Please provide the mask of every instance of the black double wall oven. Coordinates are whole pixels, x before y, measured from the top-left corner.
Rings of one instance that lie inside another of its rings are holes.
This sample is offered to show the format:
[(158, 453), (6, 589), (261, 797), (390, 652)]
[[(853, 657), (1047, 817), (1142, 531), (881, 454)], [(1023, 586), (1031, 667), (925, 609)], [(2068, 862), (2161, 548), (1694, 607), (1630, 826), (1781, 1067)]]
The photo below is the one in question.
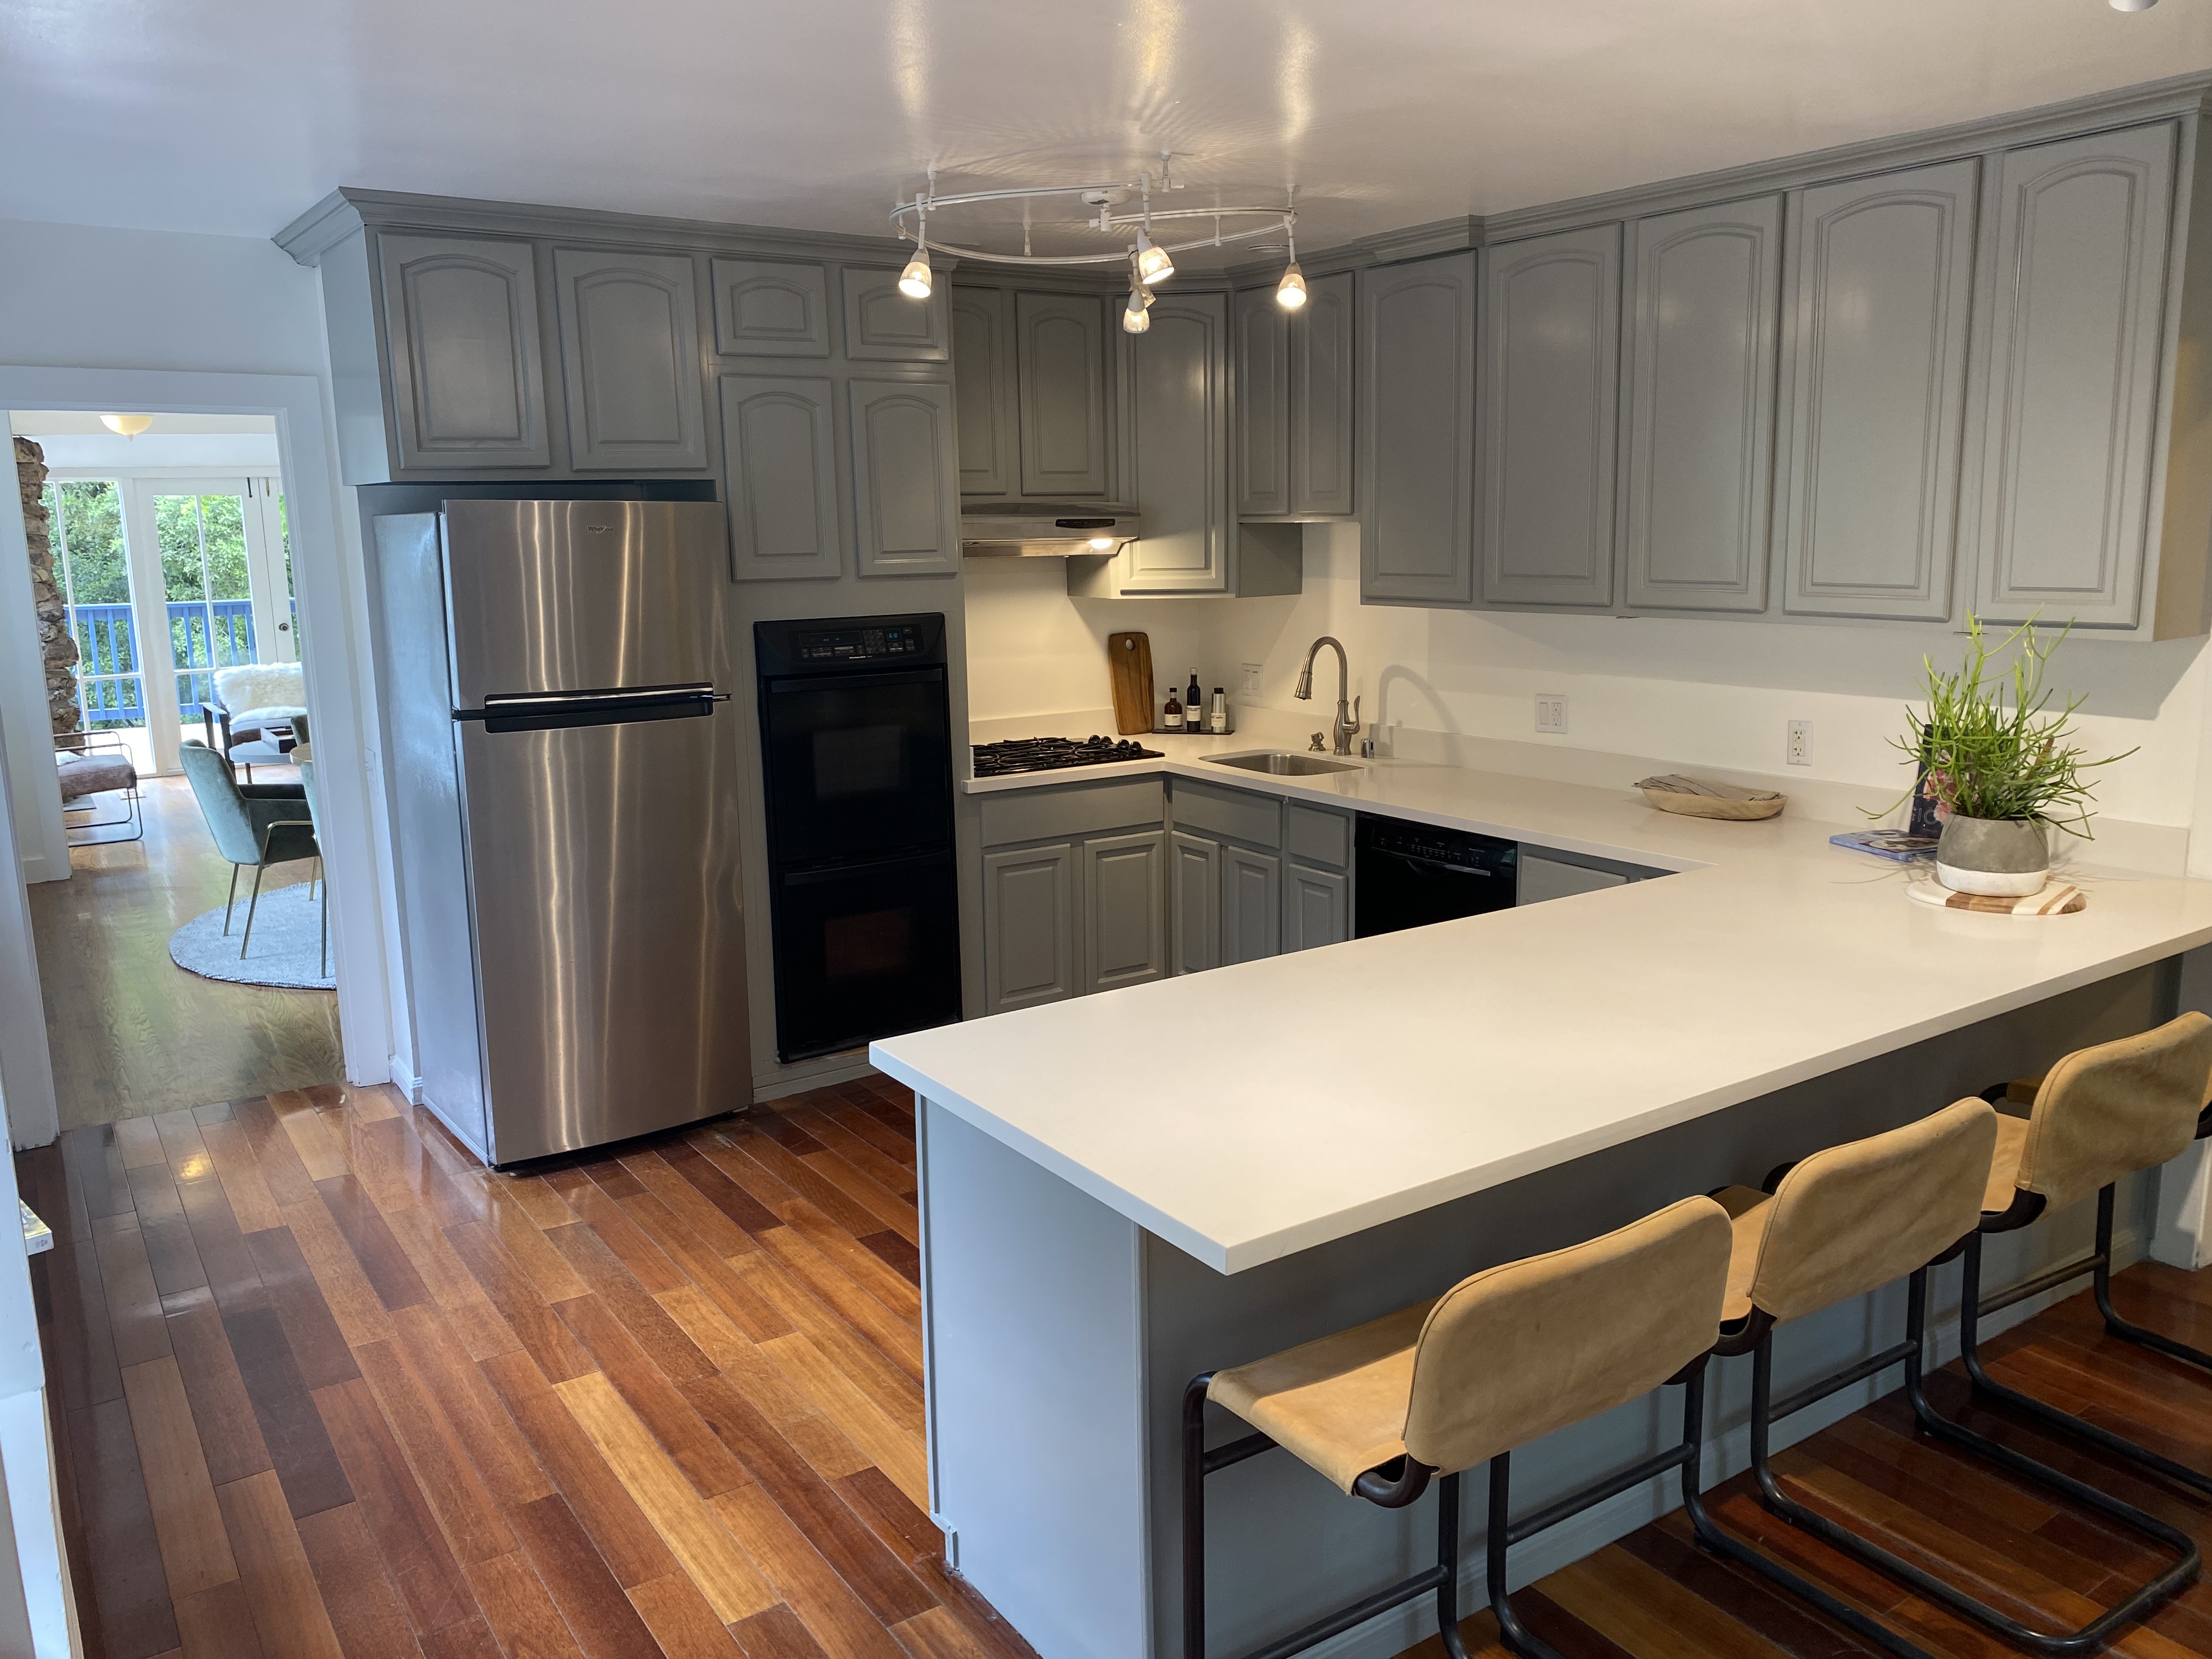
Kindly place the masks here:
[(962, 1015), (950, 714), (944, 617), (941, 613), (754, 623), (765, 791), (779, 1057), (787, 1062), (855, 1047), (880, 1037), (957, 1020)]

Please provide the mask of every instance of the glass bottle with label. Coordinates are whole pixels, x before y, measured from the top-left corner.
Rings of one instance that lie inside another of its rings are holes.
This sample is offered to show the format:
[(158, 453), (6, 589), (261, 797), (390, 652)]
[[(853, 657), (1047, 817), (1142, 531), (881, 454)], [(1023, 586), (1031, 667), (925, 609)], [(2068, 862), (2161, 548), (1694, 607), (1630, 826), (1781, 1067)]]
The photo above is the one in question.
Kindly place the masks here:
[(1173, 732), (1180, 732), (1185, 728), (1184, 712), (1176, 693), (1171, 687), (1168, 694), (1162, 723), (1164, 730)]
[(1228, 730), (1228, 709), (1224, 688), (1217, 687), (1212, 689), (1212, 698), (1207, 707), (1206, 732), (1217, 735), (1225, 734)]
[(1188, 684), (1184, 694), (1183, 701), (1186, 721), (1189, 730), (1203, 731), (1203, 700), (1197, 673), (1194, 667), (1191, 672)]

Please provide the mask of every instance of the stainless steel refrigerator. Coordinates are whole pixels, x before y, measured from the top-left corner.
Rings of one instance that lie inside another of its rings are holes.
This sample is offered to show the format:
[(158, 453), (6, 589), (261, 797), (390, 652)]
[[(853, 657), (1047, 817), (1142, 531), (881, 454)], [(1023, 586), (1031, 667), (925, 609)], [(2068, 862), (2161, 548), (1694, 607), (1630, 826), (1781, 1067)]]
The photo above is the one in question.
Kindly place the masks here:
[(376, 518), (376, 634), (399, 878), (406, 978), (422, 1102), (488, 1163), (501, 1165), (621, 1139), (740, 1108), (752, 1097), (738, 830), (737, 756), (721, 607), (726, 573), (722, 508), (708, 502), (451, 499), (439, 513)]

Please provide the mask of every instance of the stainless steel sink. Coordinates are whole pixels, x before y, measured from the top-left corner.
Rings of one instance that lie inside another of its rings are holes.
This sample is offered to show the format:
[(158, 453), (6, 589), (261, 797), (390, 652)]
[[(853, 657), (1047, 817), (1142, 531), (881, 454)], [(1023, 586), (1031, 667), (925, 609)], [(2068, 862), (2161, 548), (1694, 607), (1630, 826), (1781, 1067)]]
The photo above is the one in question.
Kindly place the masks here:
[(1245, 770), (1279, 775), (1310, 775), (1364, 769), (1360, 762), (1309, 753), (1279, 750), (1267, 750), (1203, 757), (1209, 763)]

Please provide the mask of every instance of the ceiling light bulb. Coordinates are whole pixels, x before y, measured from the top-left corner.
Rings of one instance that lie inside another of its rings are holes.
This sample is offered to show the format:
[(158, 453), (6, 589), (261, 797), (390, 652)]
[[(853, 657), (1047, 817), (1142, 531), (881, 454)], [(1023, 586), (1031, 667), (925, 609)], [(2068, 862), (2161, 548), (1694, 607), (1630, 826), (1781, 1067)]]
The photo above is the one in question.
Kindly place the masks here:
[(152, 423), (153, 416), (143, 414), (102, 414), (100, 417), (101, 423), (112, 432), (127, 437), (134, 437), (148, 430)]
[(1121, 325), (1125, 331), (1131, 334), (1142, 334), (1150, 328), (1148, 311), (1151, 297), (1140, 283), (1133, 288), (1122, 315)]
[(1169, 253), (1154, 243), (1140, 230), (1138, 240), (1136, 262), (1137, 272), (1141, 282), (1146, 284), (1156, 283), (1172, 276), (1175, 269)]
[(1089, 538), (1088, 546), (1092, 550), (1101, 551), (1110, 550), (1114, 544), (1113, 538), (1108, 536), (1100, 535)]
[(1286, 268), (1279, 283), (1275, 296), (1279, 306), (1293, 310), (1302, 307), (1306, 302), (1308, 297), (1305, 282), (1299, 266), (1294, 260)]
[(2148, 10), (2158, 0), (2108, 0), (2113, 10), (2124, 13), (2135, 13)]
[(915, 299), (928, 299), (932, 291), (932, 272), (925, 254), (918, 253), (903, 269), (898, 280), (898, 288), (902, 294)]

